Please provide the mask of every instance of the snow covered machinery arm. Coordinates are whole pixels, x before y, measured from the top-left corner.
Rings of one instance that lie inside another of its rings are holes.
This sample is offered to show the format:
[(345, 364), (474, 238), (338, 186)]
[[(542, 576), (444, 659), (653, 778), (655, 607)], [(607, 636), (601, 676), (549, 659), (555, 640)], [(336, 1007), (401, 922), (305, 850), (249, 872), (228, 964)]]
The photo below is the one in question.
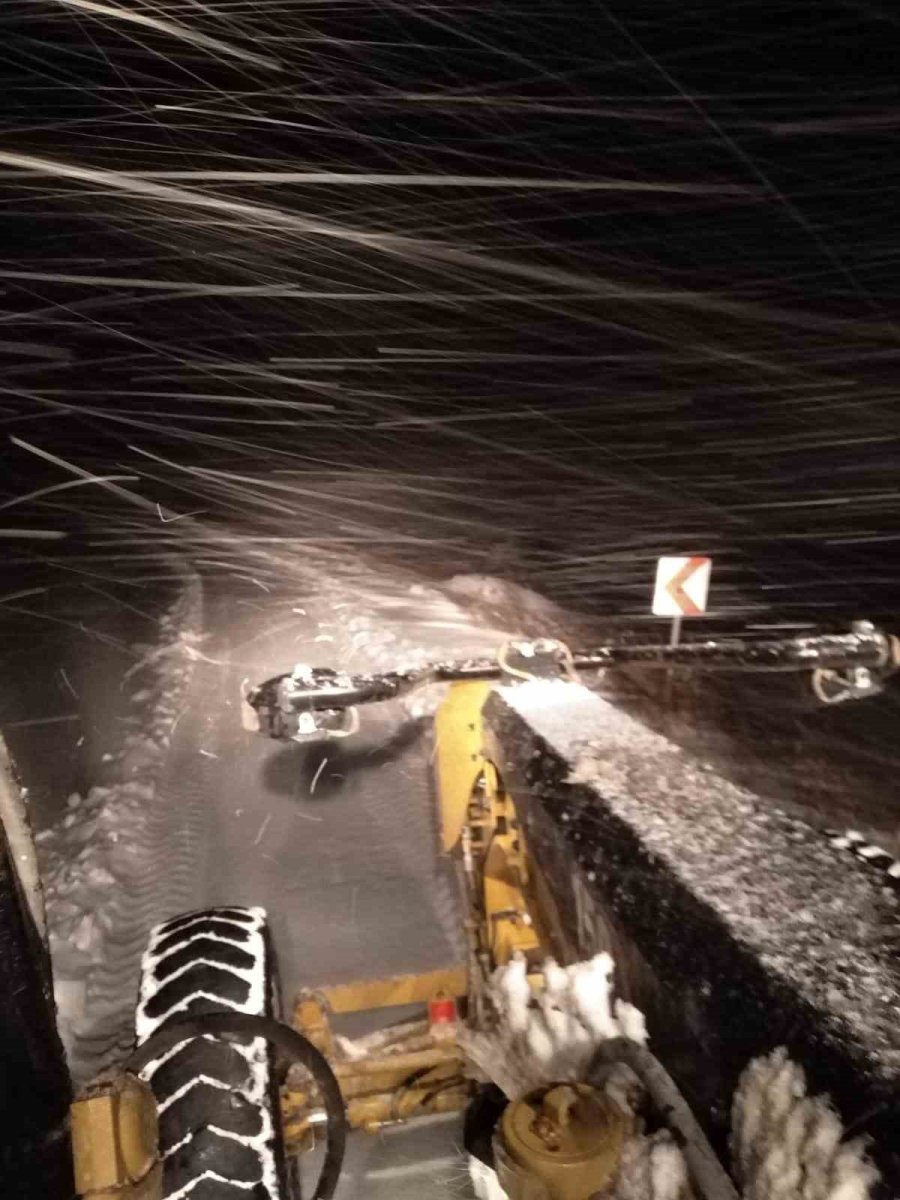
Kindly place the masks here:
[(392, 700), (429, 683), (479, 681), (509, 683), (538, 676), (565, 678), (575, 682), (582, 673), (628, 666), (646, 668), (685, 667), (703, 671), (790, 672), (809, 673), (814, 693), (823, 704), (873, 696), (881, 690), (886, 679), (900, 667), (900, 639), (877, 630), (869, 621), (856, 621), (849, 633), (777, 639), (718, 637), (672, 645), (621, 641), (574, 653), (553, 638), (505, 643), (495, 658), (427, 663), (410, 669), (358, 676), (303, 664), (253, 687), (247, 680), (242, 689), (244, 726), (272, 738), (303, 741), (356, 732), (358, 706)]

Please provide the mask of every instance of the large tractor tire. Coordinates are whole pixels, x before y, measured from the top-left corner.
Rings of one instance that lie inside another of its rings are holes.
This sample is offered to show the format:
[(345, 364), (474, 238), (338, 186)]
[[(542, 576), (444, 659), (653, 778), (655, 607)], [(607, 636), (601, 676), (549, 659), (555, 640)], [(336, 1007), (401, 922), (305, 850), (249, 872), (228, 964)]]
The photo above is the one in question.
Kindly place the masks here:
[[(279, 1127), (278, 1090), (269, 1048), (261, 1038), (242, 1043), (203, 1036), (179, 1043), (140, 1072), (153, 1089), (159, 1110), (160, 1148), (164, 1160), (163, 1200), (286, 1200)], [(168, 1024), (194, 1016), (222, 1011), (272, 1017), (274, 967), (264, 911), (257, 908), (225, 907), (188, 913), (155, 927), (143, 959), (136, 1023), (139, 1045)]]

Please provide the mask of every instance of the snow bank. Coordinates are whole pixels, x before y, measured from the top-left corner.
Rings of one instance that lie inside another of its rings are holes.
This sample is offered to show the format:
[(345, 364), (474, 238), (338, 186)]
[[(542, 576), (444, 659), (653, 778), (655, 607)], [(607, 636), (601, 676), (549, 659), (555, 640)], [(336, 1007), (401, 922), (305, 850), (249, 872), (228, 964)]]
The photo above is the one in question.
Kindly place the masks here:
[(65, 815), (54, 826), (39, 833), (36, 838), (46, 898), (49, 940), (54, 972), (59, 1029), (70, 1058), (74, 1056), (76, 1037), (92, 1014), (85, 1013), (85, 999), (91, 974), (105, 959), (107, 942), (115, 927), (115, 897), (132, 882), (141, 864), (134, 850), (145, 839), (148, 808), (180, 714), (193, 667), (200, 616), (200, 581), (192, 576), (158, 622), (158, 637), (154, 645), (134, 647), (139, 657), (122, 679), (122, 704), (137, 721), (137, 731), (126, 734), (117, 752), (103, 756), (107, 765), (103, 783), (92, 786), (85, 797), (75, 792), (68, 798)]
[(564, 636), (567, 628), (571, 629), (575, 618), (546, 597), (529, 588), (497, 576), (477, 574), (458, 574), (449, 578), (442, 586), (451, 598), (457, 598), (484, 615), (498, 616), (519, 635), (532, 637), (540, 635)]

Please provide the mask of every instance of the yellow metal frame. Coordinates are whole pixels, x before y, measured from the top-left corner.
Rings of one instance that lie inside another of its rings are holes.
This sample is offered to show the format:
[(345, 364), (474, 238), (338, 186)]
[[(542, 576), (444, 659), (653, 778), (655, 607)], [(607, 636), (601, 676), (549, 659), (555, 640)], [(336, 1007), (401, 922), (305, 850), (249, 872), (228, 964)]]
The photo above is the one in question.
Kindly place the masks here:
[(158, 1154), (157, 1106), (150, 1088), (136, 1077), (125, 1073), (115, 1073), (88, 1086), (70, 1107), (70, 1126), (76, 1191), (87, 1200), (160, 1200), (162, 1193), (162, 1167)]
[(476, 885), (475, 905), (481, 926), (478, 935), (480, 953), (489, 955), (489, 969), (504, 965), (518, 952), (527, 955), (539, 949), (540, 943), (528, 895), (530, 871), (524, 836), (519, 826), (514, 805), (502, 785), (494, 764), (485, 762), (477, 791), (470, 803), (467, 824), (467, 854), (471, 855)]
[[(455, 1059), (423, 1071), (411, 1082), (408, 1076), (399, 1077), (395, 1075), (372, 1076), (362, 1081), (342, 1078), (340, 1082), (345, 1101), (348, 1124), (353, 1128), (372, 1133), (385, 1126), (420, 1116), (461, 1111), (465, 1108), (472, 1096), (471, 1084), (462, 1076), (459, 1059)], [(284, 1140), (289, 1152), (296, 1153), (311, 1147), (313, 1097), (302, 1088), (288, 1088), (282, 1094), (282, 1123)]]
[(314, 990), (326, 1003), (330, 1012), (337, 1014), (358, 1012), (426, 1002), (439, 994), (454, 998), (466, 996), (468, 988), (468, 979), (465, 965), (459, 964), (420, 974), (404, 975), (319, 987)]
[(484, 766), (482, 709), (492, 689), (492, 684), (482, 681), (467, 681), (453, 684), (435, 716), (434, 725), (437, 788), (443, 853), (449, 853), (458, 845), (467, 817), (473, 790)]
[[(361, 982), (302, 994), (295, 1009), (295, 1025), (327, 1056), (340, 1086), (350, 1126), (368, 1131), (418, 1115), (461, 1110), (471, 1097), (471, 1083), (464, 1077), (462, 1056), (453, 1037), (435, 1037), (424, 1023), (401, 1039), (380, 1047), (362, 1058), (339, 1058), (329, 1022), (329, 997), (335, 997), (343, 1012), (365, 1011), (384, 1006), (384, 1002), (402, 996), (401, 1004), (413, 998), (429, 999), (439, 995), (453, 995), (461, 979), (458, 969), (417, 976)], [(310, 1147), (315, 1099), (305, 1078), (290, 1075), (282, 1094), (283, 1131), (287, 1146), (293, 1153)], [(441, 991), (441, 984), (452, 990)]]
[(482, 928), (475, 930), (482, 967), (488, 955), (492, 968), (506, 963), (516, 953), (532, 954), (541, 946), (540, 930), (534, 919), (537, 906), (530, 884), (531, 870), (524, 835), (520, 829), (513, 799), (506, 793), (495, 765), (490, 761), (485, 744), (483, 709), (493, 685), (481, 680), (454, 683), (435, 716), (436, 778), (441, 829), (441, 843), (444, 853), (456, 850), (465, 839), (464, 858), (477, 870), (476, 895), (469, 897), (477, 911), (471, 915)]

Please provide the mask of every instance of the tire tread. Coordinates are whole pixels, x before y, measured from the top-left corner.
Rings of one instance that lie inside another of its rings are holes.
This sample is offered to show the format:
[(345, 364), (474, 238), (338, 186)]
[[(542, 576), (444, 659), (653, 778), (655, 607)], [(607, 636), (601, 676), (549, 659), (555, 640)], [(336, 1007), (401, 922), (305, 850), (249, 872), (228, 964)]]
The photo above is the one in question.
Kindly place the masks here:
[[(278, 1124), (278, 1098), (270, 1056), (261, 1039), (239, 1044), (206, 1036), (189, 1039), (147, 1066), (143, 1075), (153, 1089), (159, 1108), (160, 1147), (163, 1157), (163, 1200), (176, 1196), (185, 1200), (281, 1200), (284, 1196)], [(225, 906), (180, 915), (154, 928), (144, 955), (137, 1017), (138, 1037), (140, 1043), (171, 1022), (204, 1013), (241, 1012), (271, 1017), (273, 965), (263, 911)]]

